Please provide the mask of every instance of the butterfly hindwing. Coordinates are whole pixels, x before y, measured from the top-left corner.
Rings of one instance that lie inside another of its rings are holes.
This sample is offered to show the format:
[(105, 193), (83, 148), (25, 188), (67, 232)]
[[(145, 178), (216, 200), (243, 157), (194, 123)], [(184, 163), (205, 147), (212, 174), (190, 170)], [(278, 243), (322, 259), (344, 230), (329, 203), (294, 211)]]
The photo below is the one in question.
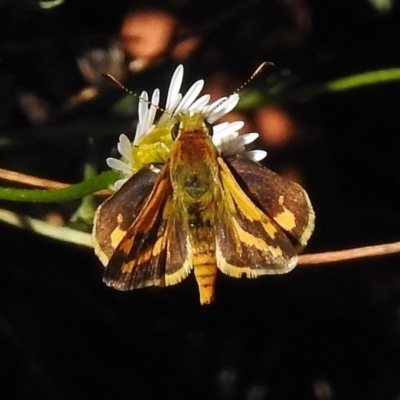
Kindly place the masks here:
[(179, 207), (178, 203), (171, 198), (167, 204), (165, 217), (168, 221), (167, 228), (168, 243), (167, 244), (166, 268), (165, 273), (166, 285), (172, 285), (178, 283), (187, 277), (191, 271), (193, 266), (192, 261), (192, 252), (188, 237), (187, 221), (184, 215), (185, 210)]

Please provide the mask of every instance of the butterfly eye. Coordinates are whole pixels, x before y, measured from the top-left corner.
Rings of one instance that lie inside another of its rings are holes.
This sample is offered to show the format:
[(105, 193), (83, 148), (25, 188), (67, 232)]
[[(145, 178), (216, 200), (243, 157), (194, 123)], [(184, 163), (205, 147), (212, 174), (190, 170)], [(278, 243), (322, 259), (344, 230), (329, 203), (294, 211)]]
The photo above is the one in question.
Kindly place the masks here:
[(174, 125), (171, 130), (171, 136), (174, 141), (177, 137), (179, 133), (180, 124), (178, 123)]
[(212, 137), (213, 135), (213, 128), (212, 124), (206, 121), (203, 123), (205, 123), (205, 127), (207, 128), (209, 136)]

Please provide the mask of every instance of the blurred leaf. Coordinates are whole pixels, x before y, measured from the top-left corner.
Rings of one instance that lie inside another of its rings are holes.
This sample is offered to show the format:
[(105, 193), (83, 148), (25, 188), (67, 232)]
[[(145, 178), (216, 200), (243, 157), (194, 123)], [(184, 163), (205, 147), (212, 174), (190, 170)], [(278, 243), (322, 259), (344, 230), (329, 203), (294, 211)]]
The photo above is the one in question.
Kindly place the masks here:
[(379, 12), (383, 14), (389, 13), (392, 9), (395, 3), (395, 1), (393, 0), (368, 0), (368, 1), (371, 5), (373, 7)]
[(52, 9), (57, 7), (63, 4), (65, 0), (46, 0), (42, 1), (39, 1), (39, 6), (43, 9)]
[(137, 103), (138, 101), (135, 95), (128, 95), (123, 97), (119, 100), (119, 101), (115, 103), (112, 109), (112, 112), (117, 115), (136, 115), (137, 111)]
[(43, 221), (2, 209), (0, 209), (0, 221), (6, 222), (7, 224), (35, 232), (48, 237), (59, 240), (88, 247), (92, 247), (91, 235), (88, 233), (77, 231), (77, 230), (62, 226), (56, 226)]
[(329, 82), (321, 86), (324, 88), (328, 91), (336, 92), (338, 91), (349, 90), (361, 87), (368, 86), (385, 83), (393, 81), (400, 81), (400, 68), (391, 68), (393, 69), (378, 70), (376, 71), (366, 72), (359, 74), (337, 79)]

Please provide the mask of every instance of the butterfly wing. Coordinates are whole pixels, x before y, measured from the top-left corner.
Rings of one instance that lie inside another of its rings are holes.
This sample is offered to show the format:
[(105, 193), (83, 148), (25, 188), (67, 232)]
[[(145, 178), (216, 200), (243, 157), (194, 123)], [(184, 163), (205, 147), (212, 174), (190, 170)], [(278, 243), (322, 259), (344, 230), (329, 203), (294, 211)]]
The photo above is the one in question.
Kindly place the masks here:
[(297, 251), (283, 230), (274, 220), (255, 205), (241, 188), (227, 165), (222, 158), (218, 158), (224, 200), (219, 206), (217, 222), (215, 228), (216, 243), (217, 247), (216, 256), (218, 268), (225, 274), (237, 278), (244, 277), (253, 278), (267, 274), (280, 274), (288, 272), (295, 267), (297, 260)]
[(278, 226), (282, 229), (294, 245), (298, 252), (302, 250), (306, 245), (313, 231), (314, 227), (315, 215), (309, 198), (306, 192), (301, 186), (296, 183), (284, 178), (265, 167), (253, 161), (243, 157), (238, 156), (229, 161), (229, 166), (237, 182), (246, 194), (264, 214), (268, 216)]
[(184, 216), (186, 211), (171, 197), (168, 202), (166, 209), (165, 218), (167, 221), (167, 235), (168, 239), (167, 246), (165, 276), (165, 283), (167, 286), (177, 284), (188, 276), (193, 268), (192, 257), (192, 250), (189, 240), (187, 220)]
[[(188, 275), (190, 270), (187, 259), (186, 241), (179, 227), (181, 214), (175, 212), (169, 175), (168, 163), (160, 173), (152, 190), (145, 201), (139, 202), (141, 209), (127, 230), (124, 231), (122, 223), (125, 219), (125, 215), (119, 214), (120, 223), (114, 232), (119, 232), (114, 236), (121, 236), (108, 262), (104, 275), (104, 283), (119, 290), (130, 290), (150, 286), (163, 286), (178, 283)], [(136, 195), (136, 186), (131, 186), (131, 196)], [(128, 214), (130, 210), (124, 207), (124, 212)], [(133, 219), (128, 215), (129, 220)]]
[(96, 254), (104, 265), (107, 265), (116, 248), (137, 217), (153, 188), (159, 175), (148, 168), (143, 168), (138, 173), (133, 176), (116, 192), (106, 200), (98, 207), (94, 218), (93, 235), (93, 242)]

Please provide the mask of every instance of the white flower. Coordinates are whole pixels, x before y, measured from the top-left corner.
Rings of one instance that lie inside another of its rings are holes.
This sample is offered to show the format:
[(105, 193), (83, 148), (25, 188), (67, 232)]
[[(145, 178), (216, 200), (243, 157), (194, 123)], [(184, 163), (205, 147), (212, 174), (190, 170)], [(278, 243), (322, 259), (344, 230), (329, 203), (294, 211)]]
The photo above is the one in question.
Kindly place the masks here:
[[(176, 69), (171, 80), (164, 111), (159, 120), (155, 122), (156, 113), (159, 108), (160, 93), (158, 89), (154, 90), (151, 100), (149, 102), (147, 92), (143, 92), (139, 98), (138, 113), (138, 121), (135, 137), (132, 143), (126, 135), (120, 135), (117, 147), (122, 159), (109, 158), (106, 160), (109, 167), (119, 171), (123, 174), (124, 178), (115, 182), (114, 187), (118, 190), (133, 174), (146, 165), (150, 165), (166, 162), (173, 143), (170, 132), (172, 127), (178, 122), (183, 115), (190, 115), (201, 114), (207, 122), (214, 124), (217, 120), (231, 111), (237, 104), (239, 100), (239, 94), (221, 98), (209, 104), (210, 98), (208, 94), (198, 97), (204, 86), (204, 80), (199, 80), (192, 85), (184, 96), (180, 92), (184, 74), (183, 66), (179, 65)], [(259, 135), (255, 132), (239, 135), (239, 131), (245, 123), (241, 121), (225, 122), (213, 125), (213, 132), (212, 141), (221, 155), (228, 156), (243, 153), (252, 160), (259, 161), (266, 157), (266, 152), (262, 150), (246, 151), (246, 146), (256, 140)]]

